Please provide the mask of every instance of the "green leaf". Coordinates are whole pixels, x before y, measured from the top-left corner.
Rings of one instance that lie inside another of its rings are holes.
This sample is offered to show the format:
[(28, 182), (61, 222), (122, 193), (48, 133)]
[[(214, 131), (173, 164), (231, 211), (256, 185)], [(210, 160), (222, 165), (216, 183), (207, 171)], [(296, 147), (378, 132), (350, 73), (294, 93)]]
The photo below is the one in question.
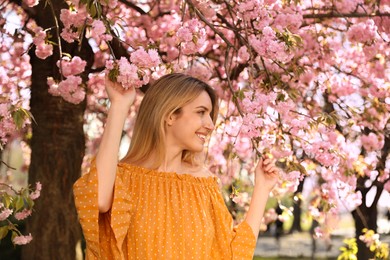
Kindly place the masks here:
[(70, 58), (71, 59), (72, 59), (72, 55), (68, 53), (64, 52), (63, 51), (62, 55)]
[(25, 119), (23, 115), (25, 114), (19, 110), (17, 110), (11, 113), (12, 115), (13, 120), (15, 124), (18, 129), (21, 129), (25, 121)]
[(8, 233), (9, 229), (8, 226), (3, 226), (1, 227), (0, 228), (0, 240), (4, 238)]
[(27, 205), (28, 203), (28, 208), (31, 209), (33, 208), (34, 204), (34, 202), (31, 198), (27, 197), (25, 198)]
[(88, 6), (88, 11), (92, 18), (96, 18), (97, 16), (97, 10), (95, 5), (93, 4), (89, 5)]
[(15, 211), (19, 211), (20, 209), (24, 208), (24, 202), (23, 197), (19, 196), (17, 196), (14, 206), (15, 206)]
[(15, 237), (19, 236), (18, 235), (15, 231), (12, 231), (11, 241), (13, 241)]
[(7, 194), (2, 194), (2, 202), (6, 208), (9, 208), (11, 203), (11, 196)]
[(119, 71), (118, 68), (113, 68), (115, 69), (110, 70), (108, 76), (111, 81), (116, 82), (117, 80), (117, 76), (119, 75)]

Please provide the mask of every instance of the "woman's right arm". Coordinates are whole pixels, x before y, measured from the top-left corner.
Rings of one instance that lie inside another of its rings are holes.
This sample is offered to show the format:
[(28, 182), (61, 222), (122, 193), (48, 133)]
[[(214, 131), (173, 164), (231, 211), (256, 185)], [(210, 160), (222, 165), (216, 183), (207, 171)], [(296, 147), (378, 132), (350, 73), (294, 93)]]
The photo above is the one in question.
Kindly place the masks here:
[(98, 176), (98, 202), (99, 212), (103, 213), (108, 211), (111, 207), (112, 203), (114, 184), (115, 182), (118, 159), (119, 148), (124, 124), (128, 114), (128, 112), (135, 99), (135, 88), (124, 91), (122, 87), (117, 83), (114, 83), (106, 78), (106, 90), (111, 103), (108, 113), (107, 119), (102, 138), (96, 158), (96, 165)]

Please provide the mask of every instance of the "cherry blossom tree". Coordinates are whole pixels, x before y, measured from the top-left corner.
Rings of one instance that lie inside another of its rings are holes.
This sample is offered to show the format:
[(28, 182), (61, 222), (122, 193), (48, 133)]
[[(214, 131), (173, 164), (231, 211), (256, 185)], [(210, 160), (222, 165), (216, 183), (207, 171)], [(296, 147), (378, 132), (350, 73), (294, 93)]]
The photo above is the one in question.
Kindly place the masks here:
[[(140, 89), (138, 103), (132, 108), (124, 134), (130, 136), (137, 105), (149, 83), (167, 73), (183, 72), (206, 81), (215, 88), (220, 98), (220, 116), (207, 152), (210, 169), (220, 176), (221, 184), (226, 190), (225, 196), (234, 216), (239, 219), (248, 204), (251, 174), (256, 155), (269, 154), (276, 158), (283, 172), (279, 187), (273, 195), (277, 198), (287, 193), (293, 194), (305, 177), (318, 179), (318, 185), (313, 191), (308, 210), (320, 225), (316, 230), (317, 236), (328, 236), (331, 231), (327, 220), (343, 209), (352, 211), (355, 220), (359, 259), (366, 259), (384, 249), (384, 245), (376, 243), (372, 253), (366, 245), (377, 228), (377, 203), (384, 190), (390, 191), (389, 153), (390, 139), (390, 72), (389, 65), (390, 4), (389, 0), (375, 1), (285, 1), (273, 0), (219, 1), (196, 0), (174, 1), (129, 1), (123, 0), (21, 1), (6, 0), (1, 3), (1, 61), (4, 66), (0, 67), (1, 96), (0, 115), (0, 140), (3, 145), (15, 134), (15, 123), (23, 129), (32, 124), (30, 179), (32, 184), (39, 180), (43, 183), (42, 195), (35, 207), (38, 214), (48, 217), (43, 220), (31, 216), (28, 232), (43, 239), (25, 247), (25, 256), (35, 256), (33, 252), (45, 252), (43, 258), (54, 258), (59, 255), (74, 259), (74, 248), (80, 235), (72, 202), (71, 186), (80, 173), (86, 139), (86, 158), (94, 153), (108, 104), (104, 91), (104, 74), (121, 83), (124, 88), (135, 86)], [(7, 30), (7, 26), (13, 15), (22, 23), (13, 31)], [(367, 192), (375, 188), (377, 192), (371, 205), (367, 205)], [(53, 240), (59, 245), (53, 247)]]

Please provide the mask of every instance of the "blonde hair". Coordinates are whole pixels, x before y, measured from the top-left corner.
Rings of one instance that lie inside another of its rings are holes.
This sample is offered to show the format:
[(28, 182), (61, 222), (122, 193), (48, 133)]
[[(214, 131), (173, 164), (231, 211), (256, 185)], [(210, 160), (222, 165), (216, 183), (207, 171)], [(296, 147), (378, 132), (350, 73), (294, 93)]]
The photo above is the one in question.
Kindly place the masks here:
[[(140, 106), (134, 128), (128, 153), (123, 160), (135, 164), (145, 162), (151, 155), (154, 151), (156, 156), (153, 167), (158, 168), (163, 162), (165, 155), (165, 144), (164, 140), (165, 132), (165, 119), (171, 115), (176, 113), (180, 113), (182, 107), (194, 100), (205, 90), (210, 97), (212, 104), (212, 110), (209, 114), (215, 124), (218, 113), (218, 103), (216, 95), (213, 89), (206, 83), (190, 76), (178, 73), (173, 73), (162, 77), (152, 84), (146, 92)], [(198, 153), (187, 151), (183, 151), (182, 160), (193, 165), (196, 164), (195, 158)]]

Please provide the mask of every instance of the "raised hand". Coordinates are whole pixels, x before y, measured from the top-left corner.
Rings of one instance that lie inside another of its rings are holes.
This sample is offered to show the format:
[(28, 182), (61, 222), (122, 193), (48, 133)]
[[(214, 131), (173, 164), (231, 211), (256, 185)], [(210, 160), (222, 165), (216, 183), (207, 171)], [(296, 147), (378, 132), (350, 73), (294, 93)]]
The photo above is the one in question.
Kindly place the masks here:
[(265, 155), (264, 158), (260, 158), (256, 167), (255, 172), (255, 185), (259, 185), (263, 188), (268, 189), (266, 190), (270, 191), (273, 189), (277, 182), (279, 178), (279, 170), (275, 165), (276, 160), (270, 155)]
[(124, 107), (126, 108), (130, 108), (130, 107), (134, 102), (136, 94), (135, 88), (133, 87), (128, 89), (124, 89), (119, 83), (111, 81), (106, 75), (105, 80), (105, 84), (107, 93), (110, 100), (111, 104), (119, 104)]

